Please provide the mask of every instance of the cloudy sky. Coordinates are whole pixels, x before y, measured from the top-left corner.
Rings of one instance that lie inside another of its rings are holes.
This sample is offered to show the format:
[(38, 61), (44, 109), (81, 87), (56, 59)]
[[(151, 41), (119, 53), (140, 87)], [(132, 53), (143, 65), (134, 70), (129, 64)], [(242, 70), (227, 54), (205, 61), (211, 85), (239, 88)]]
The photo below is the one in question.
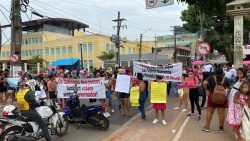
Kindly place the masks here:
[[(139, 39), (139, 35), (151, 27), (152, 29), (144, 34), (143, 39), (146, 40), (154, 40), (154, 35), (167, 35), (172, 34), (171, 30), (171, 26), (178, 25), (180, 26), (184, 23), (180, 20), (181, 12), (187, 8), (187, 5), (183, 3), (178, 4), (177, 2), (173, 5), (152, 9), (146, 10), (145, 5), (145, 0), (29, 0), (30, 2), (27, 13), (22, 15), (23, 22), (32, 19), (39, 19), (35, 15), (31, 15), (30, 11), (33, 9), (43, 15), (53, 18), (67, 18), (76, 20), (87, 24), (91, 27), (86, 30), (96, 33), (100, 33), (108, 35), (111, 35), (116, 33), (112, 26), (117, 24), (111, 21), (117, 18), (117, 12), (120, 11), (121, 13), (121, 18), (127, 19), (121, 24), (127, 25), (127, 29), (121, 29), (121, 36), (126, 37), (132, 40)], [(2, 25), (9, 24), (9, 20), (7, 21), (4, 15), (8, 18), (9, 16), (8, 9), (10, 12), (10, 6), (11, 0), (0, 0), (0, 21)], [(5, 29), (4, 32), (8, 39), (10, 37), (9, 33), (9, 29)], [(2, 40), (6, 41), (5, 36)]]

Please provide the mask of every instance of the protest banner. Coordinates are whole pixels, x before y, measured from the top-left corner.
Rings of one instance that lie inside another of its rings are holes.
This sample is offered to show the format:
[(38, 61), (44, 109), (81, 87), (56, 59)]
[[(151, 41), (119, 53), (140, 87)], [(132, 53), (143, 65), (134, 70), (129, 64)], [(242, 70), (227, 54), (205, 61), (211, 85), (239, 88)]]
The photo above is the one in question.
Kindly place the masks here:
[(131, 106), (139, 106), (139, 94), (140, 96), (139, 91), (139, 87), (137, 86), (133, 87), (132, 87), (130, 91), (130, 100)]
[(131, 77), (128, 75), (118, 75), (117, 78), (116, 82), (115, 91), (118, 92), (129, 93), (130, 87), (130, 83)]
[(58, 98), (67, 98), (71, 96), (72, 95), (76, 94), (80, 97), (78, 98), (86, 99), (90, 98), (95, 99), (99, 99), (106, 98), (104, 82), (105, 81), (104, 78), (95, 78), (77, 79), (68, 79), (58, 78), (56, 79), (57, 83), (57, 86)]
[(161, 66), (155, 66), (148, 64), (140, 62), (134, 62), (133, 65), (133, 76), (136, 77), (138, 72), (143, 74), (143, 78), (149, 80), (156, 79), (157, 74), (158, 75), (162, 76), (164, 80), (176, 82), (181, 82), (182, 80), (182, 63), (178, 63), (169, 65)]
[(152, 82), (151, 85), (151, 97), (150, 99), (151, 103), (167, 103), (167, 84), (164, 82)]

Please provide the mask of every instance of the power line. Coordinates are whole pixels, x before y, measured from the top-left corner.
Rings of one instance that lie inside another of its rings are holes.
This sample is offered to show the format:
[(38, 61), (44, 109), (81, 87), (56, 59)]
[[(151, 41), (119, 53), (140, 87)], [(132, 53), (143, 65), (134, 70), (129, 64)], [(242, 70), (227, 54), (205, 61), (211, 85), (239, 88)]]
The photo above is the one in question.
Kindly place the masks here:
[(2, 10), (0, 8), (0, 11), (3, 15), (7, 21), (7, 23), (8, 21), (10, 25), (10, 21), (9, 20)]

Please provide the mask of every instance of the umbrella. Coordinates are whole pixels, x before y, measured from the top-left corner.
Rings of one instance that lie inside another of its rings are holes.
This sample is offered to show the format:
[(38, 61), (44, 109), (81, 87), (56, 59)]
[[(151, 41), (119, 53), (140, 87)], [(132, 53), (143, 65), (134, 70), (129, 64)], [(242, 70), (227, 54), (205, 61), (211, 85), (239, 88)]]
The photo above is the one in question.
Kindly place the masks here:
[(203, 65), (204, 63), (204, 61), (200, 60), (195, 60), (197, 61), (194, 61), (193, 60), (192, 65)]
[(247, 65), (250, 64), (250, 61), (243, 61), (243, 65)]

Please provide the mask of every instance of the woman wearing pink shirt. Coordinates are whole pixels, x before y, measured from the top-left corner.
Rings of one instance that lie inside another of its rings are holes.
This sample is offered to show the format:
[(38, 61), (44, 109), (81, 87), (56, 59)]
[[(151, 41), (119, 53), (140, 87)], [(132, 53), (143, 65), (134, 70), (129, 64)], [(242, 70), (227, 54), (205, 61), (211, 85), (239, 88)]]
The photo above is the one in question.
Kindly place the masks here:
[(191, 113), (186, 116), (189, 116), (194, 117), (194, 105), (196, 105), (199, 115), (197, 120), (200, 121), (201, 119), (201, 108), (199, 104), (199, 93), (198, 88), (200, 85), (200, 84), (199, 80), (197, 76), (194, 76), (193, 70), (188, 73), (188, 77), (185, 79), (184, 84), (189, 86), (190, 87), (189, 96), (190, 101), (191, 105)]

